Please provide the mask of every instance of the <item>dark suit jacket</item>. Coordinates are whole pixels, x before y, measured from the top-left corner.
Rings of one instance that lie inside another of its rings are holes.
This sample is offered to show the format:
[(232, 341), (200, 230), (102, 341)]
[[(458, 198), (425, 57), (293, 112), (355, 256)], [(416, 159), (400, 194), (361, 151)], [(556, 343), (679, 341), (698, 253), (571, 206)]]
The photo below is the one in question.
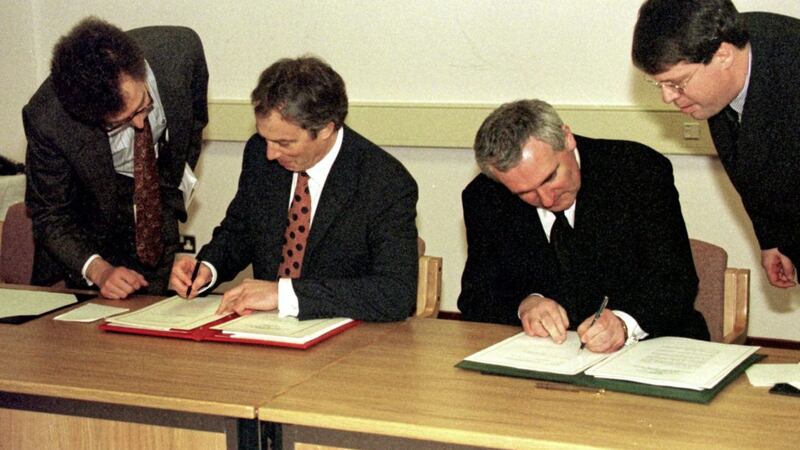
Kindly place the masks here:
[[(69, 285), (79, 286), (83, 282), (80, 272), (84, 263), (93, 254), (99, 254), (116, 266), (135, 259), (135, 255), (127, 254), (112, 237), (115, 228), (133, 225), (117, 223), (119, 196), (108, 137), (100, 128), (83, 124), (70, 117), (56, 97), (52, 82), (48, 77), (23, 109), (23, 120), (28, 141), (26, 161), (27, 179), (26, 202), (33, 220), (36, 249), (34, 281), (44, 285), (65, 277)], [(130, 35), (139, 43), (154, 74), (167, 119), (169, 141), (161, 144), (158, 161), (164, 219), (165, 252), (157, 270), (145, 275), (151, 283), (150, 292), (161, 292), (165, 289), (178, 240), (177, 219), (186, 220), (186, 213), (179, 187), (186, 162), (195, 167), (202, 144), (202, 130), (208, 121), (206, 97), (208, 76), (202, 45), (197, 35), (191, 29), (178, 27), (148, 27), (129, 31)], [(148, 271), (138, 267), (130, 267), (136, 270)]]
[[(708, 331), (702, 317), (693, 307), (698, 281), (669, 161), (648, 147), (632, 142), (590, 139), (576, 136), (580, 160), (582, 185), (578, 193), (574, 228), (579, 266), (572, 274), (573, 284), (561, 287), (555, 256), (539, 219), (536, 208), (526, 204), (501, 184), (479, 174), (465, 189), (462, 196), (468, 246), (468, 253), (458, 305), (465, 319), (518, 325), (517, 309), (522, 300), (532, 293), (539, 293), (560, 303), (567, 310), (571, 330), (595, 312), (604, 294), (609, 296), (608, 308), (620, 310), (630, 314), (650, 336), (675, 335), (708, 339)], [(573, 297), (567, 300), (564, 293), (571, 288)]]
[(750, 33), (753, 58), (749, 85), (741, 122), (738, 142), (721, 113), (708, 119), (709, 127), (720, 158), (750, 217), (762, 249), (778, 247), (782, 253), (791, 258), (795, 265), (800, 265), (800, 190), (797, 185), (800, 178), (800, 20), (780, 15), (764, 13), (744, 13), (743, 17)]
[[(346, 126), (342, 146), (325, 183), (313, 220), (304, 258), (301, 278), (292, 281), (299, 300), (299, 319), (339, 316), (372, 321), (402, 320), (408, 316), (415, 304), (418, 263), (416, 244), (417, 232), (415, 222), (418, 192), (415, 181), (397, 160)], [(220, 283), (229, 280), (251, 263), (256, 279), (276, 280), (288, 210), (288, 205), (293, 174), (274, 161), (267, 160), (265, 139), (255, 134), (246, 145), (238, 190), (221, 224), (214, 231), (212, 241), (203, 247), (198, 257), (215, 265)]]

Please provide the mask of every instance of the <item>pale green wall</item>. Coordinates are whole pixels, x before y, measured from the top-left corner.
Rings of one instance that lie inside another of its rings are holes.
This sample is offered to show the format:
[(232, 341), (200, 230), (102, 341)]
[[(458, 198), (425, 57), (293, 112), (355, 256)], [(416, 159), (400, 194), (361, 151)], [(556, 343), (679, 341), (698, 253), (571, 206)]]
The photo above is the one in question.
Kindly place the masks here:
[[(659, 109), (659, 97), (629, 64), (630, 37), (640, 0), (535, 0), (501, 1), (435, 0), (374, 1), (185, 0), (102, 1), (0, 0), (4, 12), (0, 20), (0, 81), (4, 93), (0, 101), (0, 153), (20, 160), (25, 155), (19, 110), (48, 72), (50, 51), (57, 38), (88, 12), (127, 28), (153, 24), (179, 24), (193, 27), (203, 38), (211, 74), (210, 96), (213, 101), (246, 100), (260, 71), (277, 58), (311, 52), (328, 60), (346, 79), (351, 100), (357, 103), (420, 103), (492, 105), (522, 97), (539, 97), (557, 105), (599, 107), (598, 120), (610, 120), (608, 136), (602, 130), (582, 131), (595, 136), (613, 137), (621, 128), (650, 126), (641, 122), (624, 123), (602, 111), (608, 108)], [(800, 340), (800, 290), (782, 291), (768, 287), (761, 272), (751, 229), (739, 201), (714, 156), (671, 155), (689, 234), (727, 247), (732, 265), (753, 269), (750, 335)], [(430, 253), (444, 257), (444, 310), (454, 310), (465, 253), (459, 192), (476, 172), (468, 149), (405, 147), (389, 149), (407, 166), (420, 184), (419, 227)], [(207, 241), (234, 191), (241, 160), (241, 142), (207, 142), (198, 170), (201, 180), (191, 219), (183, 231), (197, 235), (199, 243)], [(739, 10), (772, 10), (800, 17), (800, 1), (737, 0)], [(682, 137), (665, 135), (663, 147)]]

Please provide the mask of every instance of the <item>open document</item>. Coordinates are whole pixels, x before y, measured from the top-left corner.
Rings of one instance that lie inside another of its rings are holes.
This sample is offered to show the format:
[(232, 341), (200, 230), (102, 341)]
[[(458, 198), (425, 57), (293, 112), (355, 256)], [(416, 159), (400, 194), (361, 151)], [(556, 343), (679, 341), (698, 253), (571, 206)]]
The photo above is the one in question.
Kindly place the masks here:
[(105, 331), (195, 340), (276, 346), (305, 349), (361, 323), (348, 318), (335, 318), (301, 321), (291, 317), (280, 318), (276, 312), (257, 312), (241, 317), (234, 314), (218, 315), (215, 312), (221, 300), (219, 294), (206, 297), (187, 300), (177, 296), (171, 297), (135, 311), (109, 318), (99, 327)]
[(579, 351), (580, 343), (576, 332), (568, 332), (567, 340), (562, 344), (556, 344), (549, 338), (532, 337), (520, 333), (469, 356), (455, 366), (460, 368), (492, 374), (568, 383), (580, 386), (701, 403), (707, 403), (728, 384), (763, 356), (754, 354), (759, 347), (717, 343), (677, 337), (662, 337), (645, 340), (628, 346), (612, 354), (596, 354), (586, 349)]
[(132, 328), (155, 330), (190, 330), (220, 319), (226, 316), (214, 314), (221, 300), (221, 295), (210, 295), (206, 297), (199, 297), (191, 300), (187, 300), (178, 296), (174, 296), (158, 302), (146, 307), (129, 313), (116, 316), (106, 320), (110, 324)]

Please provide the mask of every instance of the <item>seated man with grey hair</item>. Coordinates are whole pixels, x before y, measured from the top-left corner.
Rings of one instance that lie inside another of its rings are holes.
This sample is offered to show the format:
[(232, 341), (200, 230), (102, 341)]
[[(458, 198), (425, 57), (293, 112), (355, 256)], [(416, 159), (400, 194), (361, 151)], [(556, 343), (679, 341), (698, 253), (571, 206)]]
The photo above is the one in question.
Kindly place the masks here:
[[(703, 317), (693, 307), (698, 285), (689, 243), (669, 160), (650, 148), (634, 142), (594, 139), (574, 135), (549, 104), (538, 100), (523, 100), (504, 104), (487, 117), (476, 135), (474, 150), (481, 172), (461, 194), (469, 249), (458, 304), (465, 320), (518, 324), (530, 335), (550, 337), (559, 344), (565, 340), (567, 329), (576, 329), (587, 349), (596, 352), (611, 352), (639, 339), (667, 335), (706, 339), (710, 338)], [(604, 297), (608, 297), (608, 305), (593, 324), (593, 318)]]

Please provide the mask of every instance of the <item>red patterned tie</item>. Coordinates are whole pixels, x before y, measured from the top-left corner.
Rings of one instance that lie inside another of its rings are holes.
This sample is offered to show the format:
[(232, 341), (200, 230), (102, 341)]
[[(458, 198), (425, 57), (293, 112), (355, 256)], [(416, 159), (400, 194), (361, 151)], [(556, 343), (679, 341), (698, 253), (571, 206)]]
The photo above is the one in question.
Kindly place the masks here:
[(310, 230), (311, 202), (308, 186), (309, 177), (306, 172), (299, 172), (295, 190), (288, 216), (285, 232), (281, 263), (278, 272), (278, 276), (284, 278), (299, 278), (302, 267), (303, 258), (306, 248), (307, 238)]
[(140, 261), (144, 264), (153, 267), (157, 264), (163, 251), (159, 179), (151, 130), (149, 121), (145, 117), (143, 129), (135, 131), (134, 156), (134, 198), (136, 225), (136, 251)]

